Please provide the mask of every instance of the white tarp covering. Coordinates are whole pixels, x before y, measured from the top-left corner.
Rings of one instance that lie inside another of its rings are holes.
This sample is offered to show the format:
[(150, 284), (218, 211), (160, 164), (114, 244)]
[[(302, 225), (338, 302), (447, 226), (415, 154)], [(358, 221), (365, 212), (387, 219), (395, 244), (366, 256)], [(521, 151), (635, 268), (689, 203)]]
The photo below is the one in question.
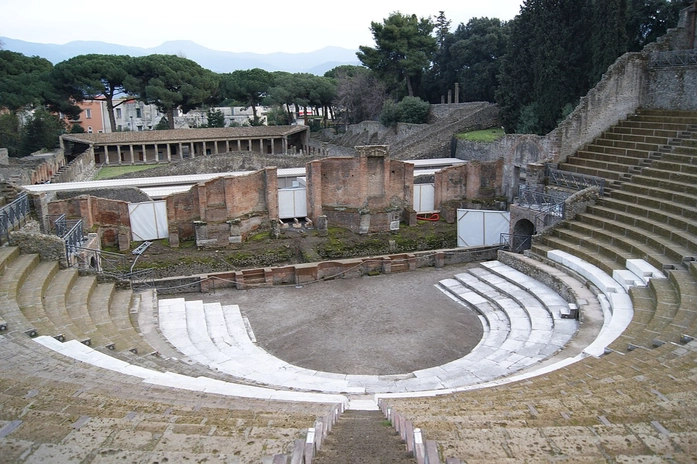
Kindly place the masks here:
[(306, 188), (289, 188), (287, 189), (279, 189), (278, 192), (279, 214), (279, 218), (282, 219), (305, 218), (307, 215)]
[(457, 224), (458, 244), (459, 247), (465, 247), (489, 245), (498, 245), (500, 242), (500, 233), (509, 233), (510, 212), (476, 210), (458, 209), (458, 220)]
[(414, 184), (413, 205), (414, 210), (418, 213), (435, 211), (435, 191), (434, 184)]
[(154, 202), (129, 203), (129, 212), (132, 235), (132, 240), (137, 241), (154, 240), (164, 238), (168, 238), (168, 225), (166, 207), (166, 201), (152, 201)]

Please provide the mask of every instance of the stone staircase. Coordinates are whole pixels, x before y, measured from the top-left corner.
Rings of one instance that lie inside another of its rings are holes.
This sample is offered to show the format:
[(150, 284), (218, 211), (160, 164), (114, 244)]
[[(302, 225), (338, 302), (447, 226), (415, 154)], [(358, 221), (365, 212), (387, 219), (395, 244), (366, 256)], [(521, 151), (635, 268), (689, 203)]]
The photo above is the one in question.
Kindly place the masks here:
[(142, 298), (129, 290), (117, 289), (113, 283), (98, 283), (94, 276), (79, 276), (75, 269), (59, 269), (57, 262), (42, 262), (37, 255), (22, 255), (15, 247), (2, 247), (0, 251), (0, 359), (4, 360), (0, 374), (0, 445), (3, 462), (38, 461), (65, 462), (68, 458), (88, 462), (98, 460), (161, 461), (200, 461), (269, 462), (276, 456), (289, 455), (296, 441), (304, 439), (308, 429), (321, 417), (331, 414), (338, 400), (330, 401), (328, 396), (309, 396), (306, 400), (295, 401), (295, 393), (274, 395), (273, 391), (225, 382), (222, 375), (196, 365), (189, 365), (178, 360), (153, 355), (153, 349), (139, 332), (132, 317)]
[[(697, 113), (642, 111), (618, 124), (560, 167), (620, 181), (621, 185), (573, 220), (563, 223), (549, 234), (534, 238), (531, 253), (545, 258), (551, 249), (563, 250), (590, 262), (611, 275), (613, 270), (624, 269), (628, 260), (642, 259), (666, 273), (668, 280), (651, 282), (646, 288), (631, 288), (630, 296), (637, 309), (637, 320), (611, 348), (624, 352), (637, 346), (649, 347), (666, 342), (677, 342), (692, 329), (693, 314), (690, 308), (697, 283), (695, 260), (697, 253)], [(611, 165), (600, 166), (593, 158), (616, 157)], [(613, 147), (611, 156), (607, 154), (609, 140), (623, 143), (623, 148)]]
[(428, 431), (429, 437), (437, 441), (443, 457), (455, 456), (465, 462), (653, 462), (691, 462), (697, 451), (697, 427), (692, 412), (697, 405), (693, 377), (697, 344), (692, 342), (684, 346), (670, 344), (651, 350), (636, 350), (625, 355), (614, 353), (599, 358), (591, 357), (548, 374), (512, 384), (431, 398), (390, 398), (390, 407), (413, 420), (415, 426)]

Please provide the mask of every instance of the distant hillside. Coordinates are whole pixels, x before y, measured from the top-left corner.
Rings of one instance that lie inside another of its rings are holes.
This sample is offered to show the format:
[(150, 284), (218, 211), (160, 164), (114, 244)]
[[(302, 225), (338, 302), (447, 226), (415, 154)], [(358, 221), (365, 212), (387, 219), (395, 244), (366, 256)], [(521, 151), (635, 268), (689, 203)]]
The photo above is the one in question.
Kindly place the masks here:
[(260, 68), (269, 71), (304, 72), (320, 75), (337, 66), (347, 64), (360, 65), (354, 50), (337, 47), (327, 47), (313, 52), (303, 53), (277, 53), (265, 54), (228, 52), (209, 49), (190, 41), (170, 41), (154, 48), (143, 48), (126, 46), (94, 41), (75, 41), (62, 45), (34, 43), (4, 37), (0, 37), (0, 41), (4, 44), (4, 49), (21, 53), (28, 56), (39, 56), (47, 59), (55, 64), (78, 55), (93, 53), (104, 54), (120, 54), (134, 56), (140, 56), (152, 54), (174, 54), (188, 58), (208, 69), (220, 73), (243, 69)]

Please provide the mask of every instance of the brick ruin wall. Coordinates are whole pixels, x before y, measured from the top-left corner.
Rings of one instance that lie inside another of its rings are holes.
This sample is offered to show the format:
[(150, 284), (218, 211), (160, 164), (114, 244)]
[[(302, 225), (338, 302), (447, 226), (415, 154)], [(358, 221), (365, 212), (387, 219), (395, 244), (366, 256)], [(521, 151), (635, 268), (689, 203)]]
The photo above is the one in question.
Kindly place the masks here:
[(52, 201), (47, 206), (49, 216), (58, 216), (64, 213), (68, 219), (75, 218), (82, 218), (84, 230), (96, 230), (103, 246), (118, 246), (120, 250), (126, 250), (130, 248), (131, 232), (128, 202), (97, 197), (89, 195), (82, 195), (68, 199)]
[(369, 233), (389, 230), (390, 223), (411, 217), (413, 192), (413, 164), (389, 159), (388, 146), (365, 146), (356, 148), (358, 157), (329, 158), (314, 161), (307, 164), (307, 194), (308, 214), (314, 222), (322, 215), (326, 215), (330, 224), (345, 227), (357, 233)]
[(484, 204), (489, 204), (489, 207), (493, 207), (497, 200), (501, 199), (503, 192), (502, 188), (504, 169), (504, 162), (502, 158), (494, 161), (471, 161), (461, 165), (449, 167), (436, 172), (434, 176), (435, 195), (434, 202), (435, 209), (440, 210), (440, 214), (450, 223), (455, 222), (458, 208), (471, 208), (473, 203)]
[(170, 242), (171, 246), (178, 246), (179, 241), (196, 238), (202, 244), (221, 246), (227, 245), (232, 237), (239, 237), (242, 241), (251, 233), (268, 224), (270, 219), (276, 218), (278, 210), (278, 184), (276, 168), (267, 168), (245, 175), (218, 178), (193, 186), (189, 191), (171, 195), (166, 198)]

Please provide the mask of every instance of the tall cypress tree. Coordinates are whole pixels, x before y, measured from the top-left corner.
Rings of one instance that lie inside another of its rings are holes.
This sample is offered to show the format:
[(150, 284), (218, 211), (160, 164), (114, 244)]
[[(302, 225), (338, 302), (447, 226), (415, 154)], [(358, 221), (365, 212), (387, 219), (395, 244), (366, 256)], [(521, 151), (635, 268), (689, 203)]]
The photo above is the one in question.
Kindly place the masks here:
[(593, 21), (594, 26), (592, 37), (592, 68), (590, 77), (593, 83), (599, 81), (605, 71), (617, 58), (627, 51), (628, 38), (626, 29), (628, 4), (627, 0), (594, 0)]

